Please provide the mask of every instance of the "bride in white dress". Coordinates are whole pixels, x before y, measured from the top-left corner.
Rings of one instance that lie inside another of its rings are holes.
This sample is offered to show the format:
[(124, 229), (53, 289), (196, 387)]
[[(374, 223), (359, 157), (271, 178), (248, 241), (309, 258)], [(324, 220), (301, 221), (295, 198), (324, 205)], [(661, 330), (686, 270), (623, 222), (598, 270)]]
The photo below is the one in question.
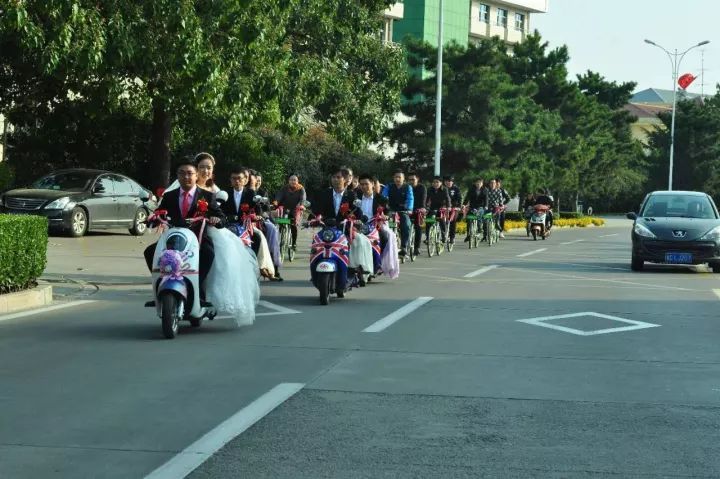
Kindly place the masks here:
[[(238, 326), (251, 325), (255, 320), (255, 309), (260, 297), (259, 279), (259, 270), (257, 260), (252, 250), (243, 243), (236, 235), (224, 228), (208, 227), (207, 232), (213, 243), (215, 255), (214, 261), (205, 281), (205, 287), (207, 298), (220, 314), (224, 313), (232, 316)], [(212, 181), (215, 159), (207, 153), (200, 153), (195, 159), (198, 166), (198, 187), (212, 192), (216, 194), (221, 191)], [(179, 184), (176, 180), (166, 191), (179, 188)]]

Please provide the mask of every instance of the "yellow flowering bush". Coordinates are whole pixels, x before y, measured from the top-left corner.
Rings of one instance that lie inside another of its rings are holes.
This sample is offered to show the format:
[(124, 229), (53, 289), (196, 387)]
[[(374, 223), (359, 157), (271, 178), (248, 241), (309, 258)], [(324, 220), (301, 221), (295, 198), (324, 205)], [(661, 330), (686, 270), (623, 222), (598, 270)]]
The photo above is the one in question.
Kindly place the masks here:
[[(602, 226), (606, 223), (603, 219), (594, 217), (582, 217), (580, 218), (562, 218), (554, 220), (554, 227), (587, 227), (591, 225), (596, 226)], [(527, 226), (525, 221), (509, 220), (505, 220), (505, 231), (516, 229), (523, 229)], [(465, 221), (459, 221), (457, 224), (457, 234), (466, 234), (467, 229), (467, 225)]]

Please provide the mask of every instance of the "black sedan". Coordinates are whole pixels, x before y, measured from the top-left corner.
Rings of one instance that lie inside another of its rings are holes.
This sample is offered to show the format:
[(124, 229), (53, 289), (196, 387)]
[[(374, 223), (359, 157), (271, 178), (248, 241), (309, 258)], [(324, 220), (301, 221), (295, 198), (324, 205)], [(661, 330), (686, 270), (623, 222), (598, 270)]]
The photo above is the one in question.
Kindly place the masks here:
[(641, 205), (640, 213), (628, 213), (627, 217), (634, 220), (632, 235), (632, 251), (631, 268), (635, 271), (643, 270), (644, 261), (667, 264), (709, 264), (714, 273), (720, 273), (720, 217), (718, 210), (711, 197), (705, 193), (684, 191), (656, 191), (647, 195)]
[(39, 179), (28, 188), (7, 191), (0, 196), (0, 212), (11, 214), (30, 214), (48, 217), (51, 230), (61, 230), (75, 237), (83, 236), (88, 230), (118, 228), (127, 228), (131, 234), (138, 236), (144, 234), (147, 228), (145, 222), (149, 214), (156, 206), (153, 194), (128, 177), (107, 171), (86, 169), (68, 169), (55, 172)]

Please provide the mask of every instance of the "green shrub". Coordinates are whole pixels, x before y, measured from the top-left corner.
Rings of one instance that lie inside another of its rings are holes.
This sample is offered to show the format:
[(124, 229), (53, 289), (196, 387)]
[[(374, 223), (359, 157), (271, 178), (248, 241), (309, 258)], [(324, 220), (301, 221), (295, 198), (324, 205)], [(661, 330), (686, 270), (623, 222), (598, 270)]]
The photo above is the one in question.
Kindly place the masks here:
[(36, 280), (44, 271), (47, 259), (48, 227), (47, 219), (43, 217), (26, 215), (8, 215), (0, 214), (0, 294), (26, 289), (34, 285)]

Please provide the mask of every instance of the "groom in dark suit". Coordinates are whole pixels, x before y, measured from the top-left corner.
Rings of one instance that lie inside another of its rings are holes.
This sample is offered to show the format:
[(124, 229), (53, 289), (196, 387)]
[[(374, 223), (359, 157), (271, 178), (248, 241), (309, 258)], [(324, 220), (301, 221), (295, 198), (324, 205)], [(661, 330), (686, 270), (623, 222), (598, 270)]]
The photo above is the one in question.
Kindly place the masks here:
[(358, 218), (361, 214), (358, 208), (354, 205), (354, 201), (357, 199), (355, 193), (347, 188), (347, 181), (349, 172), (343, 169), (339, 169), (331, 175), (331, 183), (332, 187), (321, 191), (316, 196), (316, 200), (312, 207), (313, 215), (322, 215), (323, 218), (334, 218), (338, 223), (344, 219), (341, 210), (343, 204), (347, 204), (348, 211), (355, 213)]
[[(166, 192), (160, 201), (157, 210), (166, 210), (169, 224), (174, 227), (187, 227), (186, 219), (192, 218), (197, 214), (199, 200), (204, 200), (207, 204), (207, 211), (208, 223), (221, 228), (226, 218), (216, 201), (213, 193), (202, 189), (197, 186), (197, 168), (194, 163), (187, 161), (178, 165), (177, 176), (180, 188)], [(212, 241), (205, 231), (200, 243), (199, 272), (199, 278), (201, 286), (200, 296), (203, 301), (205, 297), (203, 283), (213, 263), (214, 257), (214, 250)], [(145, 249), (144, 254), (148, 268), (152, 271), (153, 260), (157, 244), (156, 242)]]

